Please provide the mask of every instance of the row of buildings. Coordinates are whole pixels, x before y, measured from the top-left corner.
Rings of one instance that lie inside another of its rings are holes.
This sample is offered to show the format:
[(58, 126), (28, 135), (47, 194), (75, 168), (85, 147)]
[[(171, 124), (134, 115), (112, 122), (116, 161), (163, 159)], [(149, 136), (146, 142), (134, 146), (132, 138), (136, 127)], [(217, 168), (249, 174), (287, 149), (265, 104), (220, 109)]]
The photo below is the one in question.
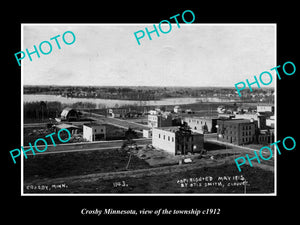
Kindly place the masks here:
[[(148, 111), (147, 122), (150, 129), (143, 131), (144, 137), (151, 138), (153, 147), (162, 149), (172, 154), (200, 153), (203, 149), (204, 141), (204, 134), (209, 133), (216, 133), (219, 141), (241, 145), (254, 143), (263, 144), (268, 144), (274, 142), (274, 128), (275, 122), (273, 106), (257, 106), (256, 112), (242, 112), (227, 114), (221, 112), (218, 116), (210, 117), (198, 116), (194, 114), (181, 113), (180, 109), (178, 108), (172, 112), (166, 112), (159, 110), (152, 110)], [(105, 140), (107, 136), (107, 130), (105, 125), (94, 123), (84, 124), (82, 128), (83, 138), (88, 141), (96, 141)], [(79, 116), (75, 109), (65, 108), (61, 114), (61, 119), (66, 120), (75, 120)], [(58, 126), (67, 126), (71, 129), (76, 129), (75, 125), (67, 125), (59, 124)]]
[[(156, 148), (163, 149), (174, 154), (184, 154), (188, 152), (194, 153), (203, 151), (204, 133), (217, 133), (217, 138), (219, 141), (226, 142), (238, 145), (253, 144), (268, 144), (274, 142), (274, 125), (275, 121), (274, 114), (274, 106), (257, 106), (257, 112), (228, 114), (219, 114), (219, 116), (213, 117), (204, 117), (192, 115), (185, 115), (181, 117), (170, 113), (157, 112), (148, 115), (148, 126), (152, 128), (152, 136), (150, 131), (145, 132), (145, 137), (152, 138), (152, 145)], [(180, 135), (180, 127), (177, 123), (185, 124), (189, 127), (190, 133), (186, 133), (188, 137), (182, 137), (185, 135)]]

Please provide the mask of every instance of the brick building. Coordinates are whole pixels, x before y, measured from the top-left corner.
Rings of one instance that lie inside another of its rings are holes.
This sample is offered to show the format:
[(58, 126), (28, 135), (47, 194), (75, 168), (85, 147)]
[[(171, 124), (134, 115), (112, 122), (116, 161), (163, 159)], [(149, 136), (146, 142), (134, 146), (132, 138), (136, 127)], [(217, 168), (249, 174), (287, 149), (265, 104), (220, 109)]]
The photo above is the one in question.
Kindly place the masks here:
[(148, 126), (151, 127), (167, 127), (172, 126), (172, 116), (169, 114), (152, 114), (148, 115)]
[(253, 120), (239, 119), (232, 119), (230, 120), (218, 120), (217, 123), (218, 127), (217, 132), (218, 136), (218, 140), (222, 141), (239, 145), (246, 144), (254, 143), (257, 142), (258, 129), (258, 125), (257, 121)]

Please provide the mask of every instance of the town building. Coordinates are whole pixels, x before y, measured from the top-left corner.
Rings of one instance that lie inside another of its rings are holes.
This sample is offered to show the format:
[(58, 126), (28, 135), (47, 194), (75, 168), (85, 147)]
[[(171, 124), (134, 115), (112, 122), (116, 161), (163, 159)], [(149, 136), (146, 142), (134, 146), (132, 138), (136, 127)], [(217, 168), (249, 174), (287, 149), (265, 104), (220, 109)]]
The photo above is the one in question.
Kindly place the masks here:
[(242, 114), (236, 114), (235, 117), (237, 119), (245, 119), (250, 120), (252, 119), (258, 122), (258, 128), (261, 129), (266, 129), (266, 120), (267, 116), (265, 114), (257, 113), (244, 113)]
[(258, 105), (257, 108), (257, 112), (270, 112), (274, 113), (274, 106), (272, 105)]
[(182, 112), (182, 108), (181, 110), (180, 106), (175, 106), (173, 110), (175, 114), (176, 113), (181, 113)]
[(260, 130), (259, 135), (258, 133), (258, 138), (257, 142), (260, 144), (267, 145), (274, 142), (274, 129), (268, 129), (264, 130)]
[(91, 124), (84, 124), (83, 127), (83, 138), (88, 141), (96, 141), (105, 140), (106, 138), (106, 126), (104, 125), (93, 123), (89, 123)]
[(129, 109), (123, 108), (113, 108), (115, 109), (110, 108), (112, 109), (107, 109), (107, 117), (116, 118), (125, 118), (126, 113), (130, 112), (129, 111)]
[(146, 138), (152, 138), (152, 128), (151, 130), (143, 129), (143, 137)]
[(271, 118), (266, 119), (266, 126), (270, 128), (274, 128), (275, 126), (275, 117), (273, 116), (269, 117)]
[(152, 114), (148, 115), (148, 126), (151, 127), (167, 127), (172, 126), (172, 118), (171, 114), (167, 113), (163, 113), (165, 114)]
[(153, 147), (164, 150), (169, 153), (173, 155), (183, 154), (184, 155), (188, 153), (200, 153), (203, 151), (204, 135), (202, 134), (191, 132), (190, 135), (181, 135), (179, 134), (180, 130), (179, 127), (161, 127), (159, 128), (153, 128), (152, 133), (152, 143)]
[(217, 135), (218, 140), (222, 141), (239, 145), (246, 144), (255, 143), (257, 140), (257, 136), (258, 128), (257, 121), (253, 120), (239, 119), (232, 119), (228, 120), (218, 120), (217, 123), (218, 126), (217, 131), (218, 137)]
[(215, 133), (217, 132), (217, 128), (216, 127), (218, 118), (216, 117), (204, 117), (192, 116), (188, 116), (183, 118), (183, 121), (187, 123), (187, 124), (191, 129), (192, 131), (200, 133)]
[(61, 113), (61, 118), (60, 116), (61, 121), (77, 121), (79, 118), (79, 114), (76, 110), (69, 107), (66, 107), (66, 109), (65, 107)]

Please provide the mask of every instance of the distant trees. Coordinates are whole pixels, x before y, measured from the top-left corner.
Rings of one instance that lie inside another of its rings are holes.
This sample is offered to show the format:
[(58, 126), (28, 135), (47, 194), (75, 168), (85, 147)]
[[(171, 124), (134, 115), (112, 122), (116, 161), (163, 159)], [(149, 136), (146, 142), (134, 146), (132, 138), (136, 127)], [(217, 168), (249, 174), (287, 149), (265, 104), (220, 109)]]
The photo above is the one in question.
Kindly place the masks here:
[(55, 118), (60, 116), (60, 114), (65, 107), (69, 107), (77, 109), (80, 108), (90, 109), (94, 109), (98, 106), (94, 103), (86, 102), (78, 102), (71, 104), (62, 104), (61, 102), (53, 101), (55, 102), (40, 101), (38, 102), (26, 102), (23, 104), (23, 108), (24, 122), (31, 122), (38, 121), (36, 122), (44, 121), (48, 121), (49, 118)]
[(24, 118), (24, 122), (30, 121), (34, 120), (33, 121), (37, 120), (38, 121), (42, 121), (49, 118), (54, 118), (58, 116), (58, 115), (62, 110), (62, 104), (59, 102), (47, 102), (42, 101), (38, 102), (28, 102), (24, 103), (23, 107), (24, 113), (23, 112)]
[(118, 99), (123, 100), (135, 100), (140, 101), (159, 100), (163, 98), (193, 97), (221, 97), (229, 98), (236, 97), (240, 101), (256, 101), (262, 99), (269, 102), (274, 101), (274, 88), (266, 88), (264, 89), (254, 88), (251, 93), (249, 89), (244, 91), (242, 97), (238, 97), (235, 87), (230, 88), (222, 87), (108, 87), (86, 86), (24, 86), (24, 94), (37, 94), (60, 95), (65, 97), (84, 98)]

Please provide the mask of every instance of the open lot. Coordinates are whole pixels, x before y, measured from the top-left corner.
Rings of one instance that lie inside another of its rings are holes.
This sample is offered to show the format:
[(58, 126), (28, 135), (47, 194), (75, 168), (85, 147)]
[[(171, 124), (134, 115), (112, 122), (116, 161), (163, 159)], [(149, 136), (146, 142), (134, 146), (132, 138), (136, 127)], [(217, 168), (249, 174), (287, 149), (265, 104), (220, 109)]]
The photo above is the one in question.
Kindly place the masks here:
[[(225, 164), (220, 165), (195, 168), (191, 170), (186, 168), (180, 170), (181, 166), (175, 166), (179, 170), (170, 172), (168, 167), (161, 169), (160, 173), (144, 171), (140, 174), (126, 174), (121, 177), (113, 176), (110, 178), (99, 177), (96, 175), (81, 179), (76, 177), (68, 179), (45, 180), (36, 184), (32, 183), (24, 185), (24, 193), (234, 193), (274, 193), (274, 174), (269, 171), (263, 170), (259, 168), (246, 166), (242, 173), (237, 172), (234, 164)], [(27, 190), (31, 185), (36, 186), (48, 186), (49, 190)], [(57, 185), (64, 185), (63, 189), (50, 188)], [(207, 177), (210, 179), (199, 181), (200, 179)], [(223, 177), (229, 178), (226, 180), (219, 181)], [(182, 185), (181, 181), (185, 181), (186, 186)], [(240, 177), (234, 181), (235, 177)]]
[[(29, 127), (25, 127), (24, 130), (24, 146), (28, 146), (29, 142), (33, 144), (37, 138), (45, 138), (45, 136), (54, 132), (55, 132), (55, 128), (47, 128), (46, 125), (38, 125), (40, 126)], [(107, 132), (106, 136), (107, 136), (106, 140), (121, 140), (125, 139), (125, 133), (126, 129), (124, 128), (114, 126), (110, 124), (105, 124), (106, 128), (107, 128)], [(72, 135), (72, 137), (68, 143), (72, 143), (85, 142), (85, 141), (82, 137), (82, 131), (81, 132), (79, 130), (78, 134)], [(55, 143), (62, 143), (58, 140), (57, 135), (53, 135), (53, 140), (54, 138)], [(50, 138), (46, 138), (48, 144), (52, 144)], [(82, 130), (82, 125), (83, 124), (79, 125), (75, 125), (77, 126)], [(141, 133), (137, 135), (141, 136)], [(65, 134), (66, 138), (68, 137)]]
[[(233, 159), (245, 154), (243, 150), (235, 148), (225, 148), (214, 143), (205, 143), (205, 147), (208, 151), (204, 156), (196, 155), (189, 156), (194, 161), (190, 164), (178, 165), (178, 160), (183, 156), (172, 156), (161, 150), (148, 150), (144, 147), (131, 152), (131, 157), (128, 151), (123, 151), (118, 149), (108, 150), (79, 152), (31, 156), (25, 161), (24, 172), (24, 193), (244, 193), (246, 188), (246, 193), (273, 193), (274, 189), (274, 182), (273, 161), (268, 162), (266, 161), (263, 165), (255, 163), (253, 168), (246, 164), (242, 168), (242, 172), (239, 173)], [(203, 181), (195, 183), (189, 183), (185, 187), (179, 182), (184, 179), (197, 178), (211, 176), (213, 181)], [(218, 178), (224, 176), (230, 177), (242, 175), (248, 183), (246, 187), (242, 181), (230, 181), (226, 180), (219, 183)], [(27, 187), (37, 187), (39, 186), (48, 186), (49, 190), (31, 189)], [(63, 188), (50, 188), (57, 185), (63, 185)], [(127, 171), (126, 168), (130, 157), (130, 162)]]
[[(33, 180), (40, 179), (49, 179), (53, 178), (64, 177), (94, 173), (98, 173), (122, 171), (126, 170), (126, 168), (130, 155), (125, 151), (117, 149), (112, 150), (92, 151), (73, 152), (57, 154), (33, 155), (28, 156), (28, 159), (24, 160), (24, 178), (25, 182), (29, 182)], [(133, 155), (132, 155), (130, 160), (130, 164), (128, 168), (130, 170), (146, 168), (150, 167), (146, 162)]]

